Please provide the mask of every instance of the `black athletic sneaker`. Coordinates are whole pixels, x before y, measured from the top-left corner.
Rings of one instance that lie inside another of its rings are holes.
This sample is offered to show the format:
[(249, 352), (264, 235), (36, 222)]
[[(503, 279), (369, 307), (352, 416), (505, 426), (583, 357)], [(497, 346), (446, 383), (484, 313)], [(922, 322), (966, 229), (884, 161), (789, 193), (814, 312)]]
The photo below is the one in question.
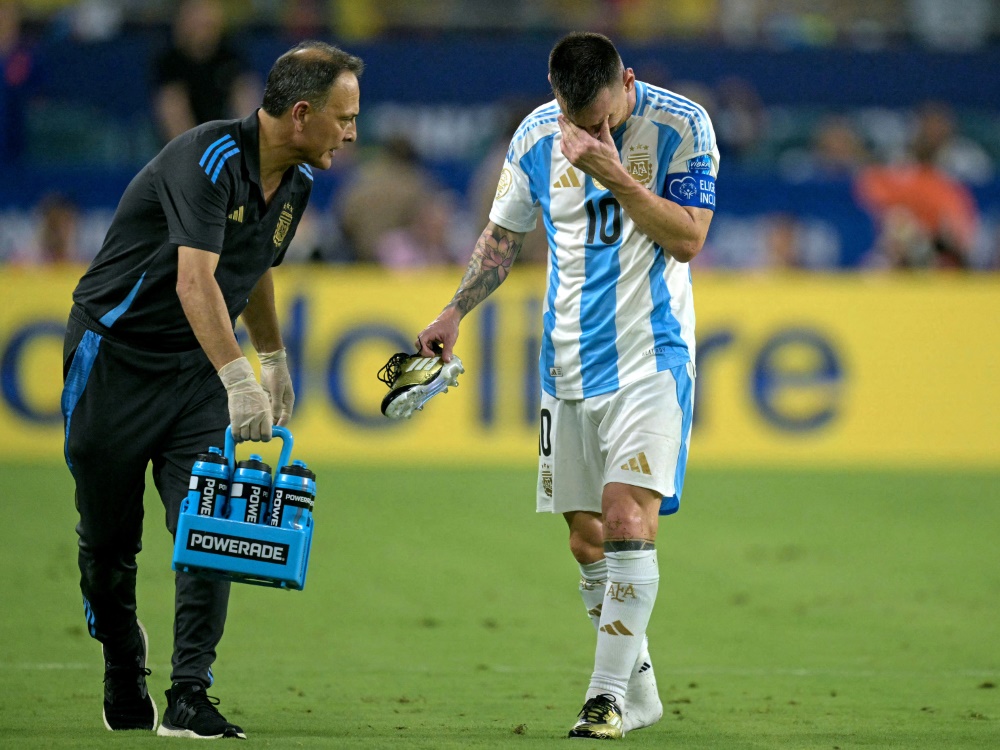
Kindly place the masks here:
[(148, 637), (142, 625), (138, 622), (138, 627), (141, 638), (141, 653), (122, 663), (105, 660), (103, 721), (107, 729), (113, 731), (138, 730), (152, 730), (156, 728), (158, 714), (156, 705), (148, 691), (145, 678), (150, 675), (150, 671), (146, 666), (148, 651)]
[(578, 720), (568, 734), (569, 738), (604, 739), (610, 740), (623, 738), (622, 726), (623, 722), (621, 711), (615, 700), (614, 696), (608, 694), (596, 696), (586, 701), (578, 716)]
[(246, 739), (246, 735), (240, 727), (230, 723), (220, 714), (216, 707), (220, 701), (208, 695), (203, 687), (196, 683), (175, 683), (166, 693), (168, 704), (163, 720), (157, 732), (159, 736), (205, 739), (230, 738)]

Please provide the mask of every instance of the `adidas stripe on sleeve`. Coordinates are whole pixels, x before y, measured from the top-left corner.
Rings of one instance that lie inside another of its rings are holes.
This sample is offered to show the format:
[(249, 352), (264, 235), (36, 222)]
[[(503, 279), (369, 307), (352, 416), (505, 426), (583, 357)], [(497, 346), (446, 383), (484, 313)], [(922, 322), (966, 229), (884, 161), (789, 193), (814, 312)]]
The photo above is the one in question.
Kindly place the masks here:
[(233, 183), (228, 169), (239, 168), (238, 128), (234, 124), (233, 133), (220, 134), (216, 131), (210, 141), (207, 133), (200, 138), (183, 136), (175, 140), (164, 149), (162, 161), (171, 165), (170, 170), (157, 170), (155, 184), (166, 218), (170, 243), (218, 253), (222, 251), (226, 226), (228, 202)]

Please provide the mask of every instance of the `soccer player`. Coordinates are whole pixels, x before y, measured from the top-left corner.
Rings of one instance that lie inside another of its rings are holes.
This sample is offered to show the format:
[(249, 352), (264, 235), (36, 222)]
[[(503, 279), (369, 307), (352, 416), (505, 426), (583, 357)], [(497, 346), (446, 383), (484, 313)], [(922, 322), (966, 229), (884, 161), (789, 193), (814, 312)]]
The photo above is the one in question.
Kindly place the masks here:
[[(294, 397), (276, 313), (271, 268), (281, 263), (310, 197), (314, 169), (329, 169), (336, 150), (355, 139), (362, 60), (327, 44), (306, 41), (279, 57), (269, 73), (261, 109), (242, 120), (212, 121), (173, 139), (133, 180), (123, 195), (101, 250), (75, 289), (65, 342), (63, 410), (65, 426), (65, 456), (76, 484), (81, 585), (89, 633), (104, 645), (104, 725), (110, 730), (157, 729), (157, 708), (146, 687), (148, 648), (147, 636), (136, 616), (136, 555), (141, 549), (144, 478), (148, 463), (166, 512), (167, 527), (174, 533), (194, 460), (210, 446), (222, 446), (228, 424), (238, 440), (270, 440), (272, 423), (284, 425), (291, 416)], [(226, 720), (206, 693), (227, 613), (230, 584), (176, 573), (172, 682), (159, 735), (199, 738), (246, 737), (242, 729)], [(261, 383), (236, 341), (233, 325), (242, 316), (261, 365)]]
[(702, 250), (713, 214), (719, 155), (711, 123), (703, 108), (686, 98), (637, 80), (607, 37), (592, 33), (571, 33), (556, 44), (549, 57), (549, 79), (556, 99), (538, 108), (525, 119), (512, 138), (489, 219), (454, 298), (417, 338), (418, 354), (450, 361), (462, 318), (502, 283), (540, 212), (547, 232), (549, 253), (540, 366), (542, 388), (537, 511), (563, 514), (569, 526), (569, 547), (581, 569), (580, 593), (597, 633), (594, 669), (582, 709), (569, 737), (614, 738), (656, 722), (663, 716), (645, 636), (659, 581), (655, 544), (659, 515), (677, 510), (683, 485), (692, 419), (695, 341), (690, 261)]

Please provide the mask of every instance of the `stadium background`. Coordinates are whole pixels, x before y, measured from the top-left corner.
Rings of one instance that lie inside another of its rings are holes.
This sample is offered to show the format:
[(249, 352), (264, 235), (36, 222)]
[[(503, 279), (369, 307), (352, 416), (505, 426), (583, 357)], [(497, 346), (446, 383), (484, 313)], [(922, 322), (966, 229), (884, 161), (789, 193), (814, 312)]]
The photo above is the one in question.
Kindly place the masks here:
[[(293, 427), (302, 457), (331, 470), (326, 492), (350, 488), (354, 499), (340, 498), (344, 516), (370, 492), (411, 506), (407, 481), (416, 466), (436, 485), (477, 487), (489, 477), (520, 491), (506, 506), (530, 506), (536, 435), (538, 313), (544, 286), (544, 267), (525, 258), (498, 294), (467, 319), (457, 350), (469, 366), (460, 386), (406, 424), (388, 423), (377, 411), (384, 388), (373, 376), (449, 299), (484, 220), (482, 194), (512, 116), (548, 99), (545, 69), (547, 49), (565, 30), (586, 28), (610, 34), (639, 78), (688, 93), (710, 109), (722, 151), (717, 213), (706, 248), (694, 265), (699, 341), (698, 404), (690, 464), (697, 502), (721, 512), (734, 497), (752, 497), (776, 540), (787, 532), (779, 515), (813, 501), (874, 514), (868, 521), (895, 525), (890, 504), (912, 502), (911, 530), (927, 555), (945, 539), (981, 552), (973, 575), (959, 563), (940, 572), (977, 588), (962, 602), (995, 624), (965, 633), (972, 642), (996, 643), (997, 548), (985, 542), (1000, 535), (1000, 332), (1000, 179), (1000, 6), (989, 0), (886, 0), (882, 2), (767, 0), (402, 1), (257, 0), (223, 3), (228, 36), (259, 83), (276, 56), (303, 37), (335, 41), (365, 59), (359, 143), (316, 179), (310, 215), (278, 276), (279, 311), (292, 359), (298, 399)], [(61, 335), (73, 286), (101, 240), (123, 187), (159, 146), (150, 61), (169, 43), (175, 3), (125, 0), (24, 1), (18, 43), (4, 50), (0, 118), (8, 126), (0, 177), (0, 481), (8, 495), (3, 576), (12, 581), (34, 543), (13, 531), (16, 513), (29, 513), (58, 546), (58, 599), (73, 600), (70, 480), (61, 461), (60, 389)], [(859, 178), (868, 166), (905, 164), (927, 107), (948, 113), (952, 160), (936, 165), (974, 196), (976, 219), (959, 268), (944, 268), (926, 251), (899, 269), (883, 254), (892, 234), (859, 196)], [(433, 232), (412, 222), (376, 228), (409, 248), (402, 256), (383, 243), (366, 255), (341, 208), (374, 165), (387, 163), (391, 191), (398, 143), (406, 142), (405, 171), (439, 221)], [(9, 637), (0, 674), (9, 689), (35, 674), (14, 647), (36, 600), (10, 587), (3, 601), (20, 603), (0, 625)], [(941, 664), (952, 677), (963, 669), (995, 683), (1000, 663), (986, 647)], [(855, 559), (880, 570), (879, 547), (916, 554), (889, 530), (888, 542), (862, 533)], [(52, 205), (69, 207), (65, 255), (48, 257), (46, 234)], [(935, 509), (968, 503), (976, 512), (959, 512), (937, 540)], [(37, 499), (30, 488), (41, 474), (65, 496)], [(454, 512), (454, 498), (431, 496), (423, 514)], [(832, 148), (821, 135), (845, 126), (855, 138)], [(798, 528), (804, 548), (822, 546), (820, 529)], [(154, 537), (144, 570), (169, 553)], [(93, 650), (81, 637), (67, 659), (74, 664)], [(745, 565), (757, 552), (732, 561), (718, 548), (719, 565)], [(971, 736), (944, 731), (941, 747)], [(336, 579), (322, 567), (313, 588)], [(970, 713), (997, 720), (1000, 711), (977, 708)], [(923, 576), (936, 563), (924, 562), (910, 572)], [(817, 582), (787, 580), (790, 591)], [(798, 550), (778, 545), (775, 560)], [(22, 706), (9, 698), (7, 720)], [(943, 611), (957, 605), (942, 593)], [(74, 621), (60, 608), (55, 621)]]
[[(955, 128), (941, 148), (942, 164), (974, 192), (980, 220), (965, 255), (969, 271), (995, 268), (1000, 250), (1000, 120), (996, 4), (963, 0), (948, 14), (929, 1), (868, 3), (726, 2), (515, 2), (502, 14), (481, 1), (403, 3), (379, 2), (222, 2), (227, 36), (258, 86), (274, 58), (300, 37), (321, 36), (342, 43), (366, 59), (359, 142), (317, 179), (309, 215), (279, 277), (279, 293), (300, 384), (296, 427), (315, 450), (355, 462), (390, 452), (395, 460), (433, 460), (435, 421), (454, 424), (447, 455), (489, 461), (532, 461), (537, 313), (544, 278), (538, 254), (526, 258), (503, 291), (465, 325), (459, 350), (471, 364), (463, 392), (434, 406), (435, 417), (400, 426), (381, 420), (374, 371), (448, 300), (484, 220), (483, 199), (496, 183), (490, 146), (507, 143), (506, 122), (549, 97), (544, 71), (547, 49), (562, 30), (583, 25), (613, 34), (638, 76), (700, 96), (716, 124), (723, 158), (718, 210), (706, 248), (694, 264), (701, 346), (699, 406), (692, 463), (893, 464), (921, 463), (996, 466), (1000, 461), (1000, 395), (990, 384), (997, 365), (998, 290), (995, 274), (916, 269), (903, 273), (877, 265), (885, 231), (859, 198), (858, 176), (873, 165), (905, 163), (929, 101), (948, 108)], [(1, 450), (8, 459), (58, 452), (59, 333), (78, 266), (95, 254), (119, 196), (135, 172), (159, 147), (153, 60), (170, 42), (174, 3), (46, 2), (24, 3), (22, 35), (6, 62), (7, 158), (0, 167), (0, 250), (5, 301), (0, 317)], [(397, 183), (415, 183), (419, 197), (409, 213), (445, 215), (434, 233), (410, 217), (382, 220), (365, 198), (366, 180), (390, 208)], [(46, 258), (47, 208), (62, 200), (74, 212), (62, 258)], [(849, 124), (860, 142), (857, 154), (827, 153), (821, 136), (830, 121)], [(385, 161), (401, 138), (409, 143), (411, 162)], [(403, 257), (385, 249), (394, 240), (410, 243)], [(979, 157), (944, 159), (957, 151)]]

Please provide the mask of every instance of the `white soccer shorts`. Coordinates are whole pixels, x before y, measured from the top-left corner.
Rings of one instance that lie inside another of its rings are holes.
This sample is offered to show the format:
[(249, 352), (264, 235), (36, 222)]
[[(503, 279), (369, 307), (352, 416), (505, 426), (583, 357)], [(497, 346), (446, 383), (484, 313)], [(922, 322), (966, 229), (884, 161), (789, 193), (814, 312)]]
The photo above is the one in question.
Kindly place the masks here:
[(563, 513), (571, 511), (601, 512), (602, 490), (607, 483), (616, 482), (652, 489), (664, 497), (661, 515), (677, 511), (685, 473), (694, 405), (694, 365), (687, 363), (631, 383), (617, 391), (581, 400), (559, 400), (543, 392), (541, 396), (537, 512)]

